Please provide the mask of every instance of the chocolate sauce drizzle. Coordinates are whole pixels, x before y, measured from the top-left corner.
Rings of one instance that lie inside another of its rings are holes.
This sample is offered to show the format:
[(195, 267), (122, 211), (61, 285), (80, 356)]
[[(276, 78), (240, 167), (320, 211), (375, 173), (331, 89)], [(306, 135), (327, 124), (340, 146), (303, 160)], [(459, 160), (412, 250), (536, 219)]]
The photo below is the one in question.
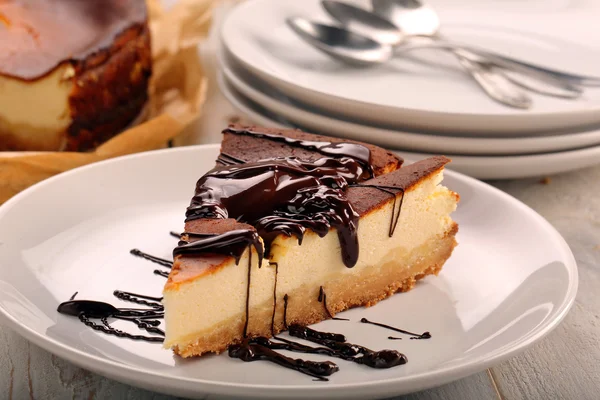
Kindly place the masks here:
[[(411, 332), (394, 327), (380, 323), (370, 321), (365, 318), (361, 318), (360, 322), (374, 325), (388, 329), (410, 336), (410, 339), (414, 339), (418, 340), (425, 339), (429, 339), (432, 337), (430, 333), (426, 331), (421, 334)], [(390, 336), (388, 339), (395, 340), (400, 340), (402, 339)]]
[(245, 339), (241, 344), (230, 346), (228, 353), (230, 357), (239, 359), (246, 362), (262, 360), (270, 361), (279, 365), (302, 373), (316, 378), (322, 381), (329, 381), (325, 376), (329, 376), (338, 371), (339, 367), (336, 364), (329, 361), (321, 362), (310, 361), (290, 358), (274, 351), (273, 348), (282, 348), (268, 339), (263, 337), (249, 339)]
[(248, 259), (249, 257), (247, 272), (247, 288), (246, 292), (245, 315), (245, 321), (243, 331), (243, 337), (246, 338), (248, 329), (249, 319), (249, 309), (250, 295), (251, 279), (252, 259), (252, 255), (251, 246), (248, 247), (249, 253)]
[(161, 277), (167, 278), (169, 277), (169, 273), (165, 271), (158, 270), (154, 270), (153, 273), (156, 275), (163, 276)]
[(348, 319), (343, 318), (339, 318), (332, 315), (328, 308), (327, 303), (327, 296), (324, 290), (323, 286), (320, 286), (319, 294), (318, 298), (318, 302), (322, 302), (327, 315), (330, 319), (334, 320), (338, 320), (349, 321)]
[(287, 318), (287, 313), (288, 303), (289, 297), (287, 293), (286, 293), (283, 298), (284, 302), (283, 324), (285, 329), (288, 329)]
[[(344, 193), (349, 184), (356, 183), (374, 176), (370, 160), (370, 150), (365, 146), (354, 143), (334, 143), (326, 141), (309, 141), (242, 129), (228, 128), (224, 133), (253, 136), (320, 153), (323, 157), (312, 162), (304, 161), (294, 157), (276, 158), (249, 163), (223, 152), (216, 161), (219, 165), (197, 181), (196, 192), (186, 213), (186, 221), (205, 218), (216, 219), (232, 218), (253, 225), (266, 244), (267, 251), (273, 239), (279, 235), (296, 236), (300, 244), (307, 228), (324, 237), (333, 226), (337, 231), (342, 250), (342, 257), (346, 267), (354, 267), (358, 258), (358, 240), (356, 232), (358, 224), (358, 215), (352, 207)], [(181, 253), (177, 248), (174, 254)]]
[(138, 249), (132, 249), (131, 251), (130, 249), (130, 254), (140, 257), (152, 262), (156, 263), (165, 267), (170, 268), (172, 267), (173, 262), (162, 258), (156, 257), (141, 251)]
[(295, 324), (289, 326), (289, 332), (290, 336), (296, 337), (316, 343), (333, 350), (329, 355), (360, 364), (373, 368), (383, 369), (405, 364), (407, 361), (406, 355), (394, 350), (388, 350), (374, 351), (365, 347), (347, 342), (344, 335), (317, 331), (307, 327)]
[(245, 161), (223, 152), (221, 152), (218, 157), (216, 161), (218, 164), (223, 165), (230, 165), (241, 164), (245, 163)]
[(178, 245), (173, 251), (173, 256), (184, 255), (196, 255), (209, 253), (233, 256), (238, 264), (244, 251), (248, 248), (254, 247), (259, 256), (259, 266), (262, 264), (264, 249), (257, 232), (249, 229), (240, 229), (218, 234), (204, 234), (184, 232)]
[(245, 339), (242, 344), (230, 346), (228, 356), (246, 361), (266, 360), (317, 378), (321, 380), (328, 380), (322, 376), (328, 376), (340, 370), (336, 364), (329, 362), (319, 363), (286, 357), (273, 350), (285, 350), (308, 354), (320, 354), (338, 358), (370, 367), (379, 369), (390, 368), (404, 364), (408, 361), (405, 355), (394, 350), (388, 350), (374, 351), (363, 346), (348, 343), (344, 335), (317, 331), (297, 324), (289, 325), (289, 335), (322, 345), (324, 347), (315, 347), (306, 345), (287, 339), (279, 337), (273, 337), (277, 342), (264, 337)]
[(275, 327), (274, 329), (275, 321), (275, 317), (277, 301), (277, 291), (278, 269), (278, 263), (274, 262), (270, 262), (269, 264), (275, 266), (275, 275), (273, 293), (273, 308), (271, 324), (271, 333), (273, 337), (275, 334)]
[[(358, 240), (356, 232), (359, 216), (352, 207), (344, 192), (350, 182), (355, 182), (365, 174), (360, 164), (348, 157), (339, 159), (322, 158), (314, 162), (305, 162), (295, 158), (275, 159), (240, 165), (217, 167), (199, 179), (196, 188), (196, 193), (186, 213), (187, 221), (203, 218), (234, 218), (238, 221), (248, 223), (254, 226), (268, 247), (274, 238), (281, 234), (297, 237), (300, 244), (307, 228), (323, 237), (334, 227), (337, 231), (341, 245), (344, 263), (349, 267), (354, 266), (358, 258)], [(173, 254), (182, 253), (179, 248)]]
[[(80, 321), (90, 328), (101, 332), (119, 337), (152, 342), (164, 342), (164, 332), (156, 327), (161, 324), (158, 320), (164, 318), (164, 312), (161, 306), (148, 309), (117, 308), (108, 303), (88, 300), (70, 300), (60, 304), (56, 310), (60, 313), (77, 317)], [(108, 318), (114, 318), (132, 322), (139, 328), (163, 337), (135, 335), (114, 328), (108, 323)], [(98, 324), (90, 318), (100, 319), (103, 324)]]
[[(381, 185), (361, 184), (353, 184), (348, 187), (365, 187), (377, 189), (391, 195), (393, 199), (393, 204), (389, 230), (388, 236), (392, 238), (396, 229), (400, 216), (402, 208), (405, 193), (403, 188), (398, 187)], [(396, 190), (402, 193), (401, 200), (396, 213), (394, 210), (396, 210), (397, 197), (397, 193), (391, 190)]]
[[(155, 297), (143, 295), (125, 291), (115, 290), (112, 294), (120, 300), (132, 302), (137, 304), (144, 305), (159, 309), (164, 309), (163, 305), (158, 302), (162, 302), (162, 297)], [(145, 301), (149, 299), (151, 301)]]
[(173, 231), (170, 231), (169, 234), (170, 235), (178, 239), (182, 238), (181, 237), (181, 234)]
[[(266, 139), (276, 142), (284, 143), (289, 146), (296, 147), (312, 151), (316, 151), (326, 156), (333, 157), (349, 157), (354, 159), (361, 163), (365, 170), (369, 173), (369, 177), (374, 177), (374, 173), (370, 163), (371, 157), (370, 150), (366, 147), (362, 145), (354, 143), (335, 143), (324, 141), (310, 141), (288, 137), (281, 135), (259, 132), (249, 129), (238, 129), (229, 127), (222, 132), (233, 134), (249, 136)], [(242, 162), (243, 160), (235, 159)]]

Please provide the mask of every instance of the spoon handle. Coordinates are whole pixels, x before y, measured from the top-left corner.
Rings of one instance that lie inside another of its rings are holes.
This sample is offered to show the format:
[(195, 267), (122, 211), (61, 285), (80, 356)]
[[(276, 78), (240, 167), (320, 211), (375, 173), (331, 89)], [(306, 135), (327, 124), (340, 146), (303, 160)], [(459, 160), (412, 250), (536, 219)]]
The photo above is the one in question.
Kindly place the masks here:
[[(523, 73), (529, 73), (533, 76), (542, 79), (549, 77), (554, 83), (558, 80), (569, 83), (573, 85), (593, 87), (600, 87), (600, 77), (582, 75), (553, 69), (507, 56), (471, 45), (456, 42), (452, 42), (445, 39), (441, 40), (437, 39), (435, 43), (431, 43), (426, 47), (444, 49), (452, 51), (456, 49), (466, 50), (475, 53), (500, 67), (514, 70)], [(399, 47), (407, 51), (416, 48), (423, 48), (422, 44), (414, 46), (409, 44)]]
[(480, 55), (467, 50), (459, 49), (455, 49), (453, 53), (462, 55), (477, 63), (481, 66), (487, 66), (491, 73), (492, 71), (502, 75), (506, 79), (510, 81), (515, 85), (533, 92), (548, 96), (567, 99), (574, 99), (580, 97), (584, 91), (581, 88), (566, 81), (547, 74), (534, 73), (528, 70), (520, 70), (499, 65)]
[(522, 109), (529, 109), (532, 105), (532, 100), (529, 96), (519, 89), (508, 79), (502, 74), (485, 64), (480, 63), (470, 58), (466, 54), (462, 54), (460, 50), (453, 52), (463, 67), (474, 79), (488, 96), (499, 103), (515, 108)]

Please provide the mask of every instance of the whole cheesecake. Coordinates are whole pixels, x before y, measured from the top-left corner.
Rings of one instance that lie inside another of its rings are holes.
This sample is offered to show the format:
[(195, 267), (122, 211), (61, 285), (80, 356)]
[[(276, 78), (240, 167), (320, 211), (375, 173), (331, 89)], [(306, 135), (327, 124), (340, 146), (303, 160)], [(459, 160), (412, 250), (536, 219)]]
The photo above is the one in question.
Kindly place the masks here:
[(148, 98), (148, 83), (151, 75), (152, 63), (146, 4), (140, 0), (4, 0), (0, 4), (0, 151), (18, 150), (39, 151), (84, 151), (92, 149), (121, 131), (135, 120), (142, 110)]

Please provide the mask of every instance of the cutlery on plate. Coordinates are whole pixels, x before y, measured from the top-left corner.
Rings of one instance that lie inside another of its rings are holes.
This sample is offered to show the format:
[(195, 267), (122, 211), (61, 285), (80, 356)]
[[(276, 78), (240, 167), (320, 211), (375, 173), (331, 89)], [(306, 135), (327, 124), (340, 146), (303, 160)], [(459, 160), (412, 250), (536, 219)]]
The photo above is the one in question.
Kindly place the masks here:
[[(431, 7), (418, 0), (371, 0), (374, 13), (379, 15), (400, 26), (410, 34), (419, 34), (438, 39), (440, 38), (439, 32), (440, 24), (439, 16)], [(483, 49), (470, 49), (481, 54), (482, 56), (489, 57), (489, 61), (501, 63), (504, 67), (517, 69), (549, 75), (567, 82), (573, 85), (596, 87), (600, 87), (600, 77), (582, 75), (556, 70), (519, 60)]]
[[(369, 37), (377, 41), (395, 46), (399, 45), (409, 39), (413, 41), (436, 41), (457, 46), (448, 50), (456, 56), (463, 67), (467, 64), (473, 64), (474, 69), (480, 66), (485, 69), (485, 76), (490, 76), (496, 81), (502, 81), (507, 90), (517, 93), (517, 88), (512, 88), (511, 84), (549, 96), (564, 98), (576, 98), (582, 95), (582, 89), (554, 76), (514, 67), (500, 66), (481, 55), (468, 50), (441, 37), (439, 32), (440, 26), (440, 19), (432, 8), (416, 0), (371, 0), (373, 5), (373, 12), (342, 1), (328, 0), (323, 0), (322, 5), (329, 14), (347, 28)], [(468, 55), (469, 60), (465, 61), (460, 59)], [(521, 80), (521, 74), (529, 76)], [(504, 73), (511, 70), (510, 76)], [(533, 82), (534, 78), (541, 82)]]
[[(389, 21), (396, 26), (406, 35), (410, 37), (429, 38), (433, 40), (445, 40), (440, 31), (441, 23), (438, 15), (433, 8), (419, 0), (371, 0), (373, 13)], [(501, 72), (497, 68), (503, 68), (479, 55), (478, 61), (494, 69), (499, 74), (504, 74), (507, 79), (511, 80), (514, 84), (539, 94), (562, 98), (578, 98), (584, 90), (569, 81), (553, 75), (541, 74), (534, 70), (521, 71), (522, 75), (504, 67)], [(469, 52), (473, 57), (477, 57), (475, 53)], [(539, 83), (547, 83), (540, 87)], [(541, 82), (534, 82), (537, 78)]]
[[(395, 47), (403, 43), (406, 32), (393, 23), (382, 17), (369, 11), (342, 2), (323, 0), (322, 4), (324, 8), (332, 17), (340, 22), (345, 28), (372, 38), (381, 43)], [(531, 107), (532, 101), (530, 97), (518, 88), (504, 75), (494, 72), (493, 69), (466, 55), (460, 55), (466, 51), (456, 49), (453, 53), (463, 68), (489, 97), (498, 102), (514, 108), (527, 109)]]

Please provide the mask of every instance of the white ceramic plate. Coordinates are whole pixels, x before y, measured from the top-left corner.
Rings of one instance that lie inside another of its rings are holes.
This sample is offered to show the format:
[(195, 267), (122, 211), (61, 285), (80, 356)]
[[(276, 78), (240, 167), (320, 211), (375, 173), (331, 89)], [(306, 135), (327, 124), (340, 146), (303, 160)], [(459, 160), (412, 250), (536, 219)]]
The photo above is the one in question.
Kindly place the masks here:
[[(489, 99), (473, 81), (457, 65), (456, 60), (446, 53), (426, 51), (418, 53), (419, 60), (397, 59), (386, 65), (373, 68), (352, 68), (334, 61), (303, 42), (284, 24), (287, 17), (298, 15), (320, 20), (328, 20), (317, 0), (256, 0), (243, 3), (231, 12), (221, 29), (224, 46), (244, 68), (291, 97), (326, 111), (371, 124), (383, 124), (393, 128), (423, 130), (478, 135), (529, 135), (533, 132), (544, 134), (547, 130), (580, 127), (600, 122), (600, 88), (588, 89), (583, 97), (575, 101), (534, 95), (535, 106), (527, 111), (508, 108)], [(504, 3), (493, 0), (435, 0), (430, 2), (439, 13), (444, 25), (442, 34), (451, 39), (472, 44), (559, 69), (597, 76), (600, 63), (600, 50), (597, 39), (597, 21), (591, 17), (600, 11), (598, 3), (592, 0), (564, 1), (546, 7), (540, 2), (516, 2)], [(368, 0), (355, 0), (366, 7)]]
[(593, 129), (580, 132), (556, 132), (551, 136), (543, 136), (508, 138), (485, 138), (441, 136), (380, 128), (366, 125), (322, 114), (317, 110), (294, 101), (236, 67), (223, 58), (221, 59), (222, 71), (227, 82), (242, 94), (274, 114), (280, 115), (289, 121), (314, 131), (318, 131), (341, 137), (347, 137), (355, 140), (368, 141), (385, 147), (417, 151), (448, 153), (468, 155), (516, 155), (542, 153), (575, 149), (600, 144), (600, 130), (598, 126)]
[[(386, 370), (374, 370), (337, 360), (342, 370), (326, 382), (314, 382), (308, 377), (265, 362), (245, 363), (223, 355), (183, 361), (157, 344), (121, 339), (93, 331), (74, 318), (57, 314), (56, 306), (77, 291), (79, 297), (120, 303), (110, 295), (114, 289), (159, 295), (165, 279), (151, 273), (157, 266), (128, 254), (135, 247), (167, 259), (177, 241), (167, 232), (182, 229), (184, 212), (198, 177), (212, 166), (220, 146), (212, 145), (163, 150), (119, 158), (76, 169), (47, 180), (19, 194), (0, 207), (0, 312), (6, 324), (39, 346), (78, 365), (120, 381), (169, 394), (198, 397), (210, 394), (260, 398), (361, 398), (390, 396), (435, 386), (472, 374), (524, 350), (557, 326), (573, 304), (577, 288), (577, 265), (566, 243), (547, 221), (511, 196), (483, 183), (448, 170), (445, 183), (463, 197), (455, 218), (460, 225), (459, 245), (439, 276), (427, 278), (409, 293), (399, 294), (368, 309), (358, 308), (342, 314), (352, 322), (326, 321), (316, 328), (348, 334), (349, 340), (375, 349), (391, 348), (403, 351), (410, 361), (404, 366)], [(434, 337), (429, 341), (388, 341), (388, 331), (356, 322), (362, 316), (413, 330), (429, 330)], [(315, 355), (310, 359), (325, 359)]]
[[(457, 155), (446, 152), (434, 153), (412, 152), (401, 149), (395, 149), (399, 154), (409, 159), (419, 159), (439, 154), (445, 155), (453, 160), (452, 169), (478, 179), (509, 179), (539, 177), (575, 170), (600, 164), (600, 145), (597, 145), (575, 150), (530, 155), (504, 156), (479, 156)], [(220, 85), (222, 92), (232, 105), (255, 123), (263, 126), (292, 127), (323, 134), (333, 134), (334, 130), (329, 128), (324, 132), (308, 129), (304, 127), (290, 122), (278, 116), (271, 114), (259, 105), (244, 97), (220, 77)], [(378, 142), (379, 137), (373, 136), (372, 140), (368, 137), (354, 137), (348, 133), (345, 137), (360, 140), (367, 140), (373, 142)]]

